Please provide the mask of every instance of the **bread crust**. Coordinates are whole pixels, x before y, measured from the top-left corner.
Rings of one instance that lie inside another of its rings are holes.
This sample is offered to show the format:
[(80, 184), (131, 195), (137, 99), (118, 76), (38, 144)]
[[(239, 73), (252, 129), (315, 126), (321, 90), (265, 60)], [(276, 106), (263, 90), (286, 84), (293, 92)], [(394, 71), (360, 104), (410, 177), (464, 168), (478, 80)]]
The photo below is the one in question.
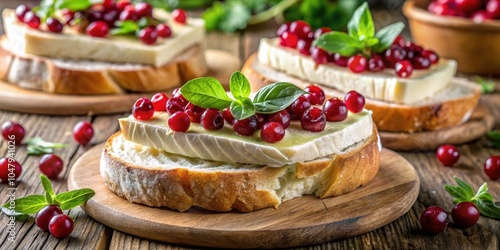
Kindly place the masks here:
[[(366, 98), (365, 108), (373, 111), (372, 118), (380, 131), (395, 132), (408, 132), (429, 131), (447, 128), (459, 125), (467, 121), (478, 103), (480, 95), (480, 89), (471, 85), (471, 91), (469, 95), (454, 99), (427, 105), (413, 106), (392, 103)], [(278, 80), (283, 81), (288, 81), (303, 88), (310, 84), (315, 84), (302, 79), (287, 75), (285, 80), (282, 72), (279, 72), (265, 65), (259, 63), (255, 54), (248, 58), (242, 69), (242, 73), (246, 75), (250, 82), (253, 90), (259, 89)], [(327, 98), (335, 97), (342, 98), (346, 93), (328, 87), (322, 86)], [(254, 68), (258, 63), (259, 71)]]
[[(298, 164), (292, 164), (277, 168), (265, 166), (237, 171), (229, 171), (209, 169), (192, 169), (183, 167), (163, 168), (156, 166), (145, 167), (131, 161), (122, 160), (113, 150), (113, 143), (122, 139), (120, 131), (111, 136), (104, 147), (101, 159), (101, 175), (108, 188), (119, 196), (133, 202), (155, 207), (166, 207), (180, 211), (185, 211), (192, 207), (198, 207), (208, 210), (220, 212), (226, 212), (235, 209), (242, 212), (248, 212), (272, 206), (277, 207), (282, 201), (275, 191), (289, 178), (297, 179), (311, 177), (316, 181), (317, 188), (311, 192), (321, 198), (340, 195), (353, 191), (360, 186), (365, 185), (374, 178), (379, 169), (380, 151), (377, 132), (374, 126), (374, 133), (351, 153)], [(137, 151), (148, 150), (148, 155), (158, 154), (158, 150), (136, 145)], [(292, 177), (286, 174), (292, 171)]]
[(85, 69), (78, 67), (70, 67), (71, 63), (60, 64), (54, 59), (38, 56), (23, 54), (17, 54), (4, 46), (8, 42), (5, 37), (1, 37), (0, 56), (0, 79), (16, 85), (20, 87), (58, 94), (92, 95), (109, 94), (120, 94), (126, 92), (157, 92), (176, 87), (190, 79), (202, 76), (208, 71), (202, 45), (197, 45), (179, 53), (175, 60), (161, 67), (156, 67), (148, 65), (132, 65), (112, 63), (107, 64), (101, 67)]

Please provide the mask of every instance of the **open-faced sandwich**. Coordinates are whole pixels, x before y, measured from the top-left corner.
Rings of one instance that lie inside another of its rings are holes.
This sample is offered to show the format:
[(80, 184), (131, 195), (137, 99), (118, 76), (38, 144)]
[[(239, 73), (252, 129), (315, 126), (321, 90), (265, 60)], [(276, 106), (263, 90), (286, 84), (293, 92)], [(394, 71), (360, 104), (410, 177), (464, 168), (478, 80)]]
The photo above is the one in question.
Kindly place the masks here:
[(348, 33), (332, 31), (328, 28), (313, 29), (306, 23), (301, 20), (283, 24), (277, 31), (278, 38), (262, 38), (257, 53), (248, 59), (242, 70), (252, 84), (254, 90), (277, 80), (287, 81), (302, 87), (312, 84), (320, 85), (328, 96), (340, 96), (347, 91), (355, 90), (366, 96), (366, 108), (373, 111), (373, 118), (380, 131), (399, 132), (413, 132), (446, 128), (461, 124), (468, 120), (478, 102), (480, 94), (479, 87), (463, 79), (454, 78), (457, 66), (455, 61), (441, 58), (435, 53), (411, 42), (407, 42), (399, 35), (405, 26), (401, 23), (396, 23), (381, 29), (376, 33), (368, 5), (365, 3), (357, 9), (348, 25)]
[[(364, 109), (363, 97), (356, 92), (351, 92), (346, 103), (336, 98), (325, 100), (325, 95), (320, 88), (307, 92), (290, 83), (276, 82), (251, 94), (250, 84), (242, 73), (236, 72), (231, 76), (229, 96), (215, 78), (208, 77), (191, 80), (180, 89), (175, 90), (170, 98), (160, 92), (152, 101), (146, 98), (139, 99), (133, 107), (131, 116), (119, 119), (121, 130), (109, 138), (102, 153), (100, 170), (102, 178), (110, 190), (129, 201), (155, 207), (166, 207), (184, 212), (194, 206), (213, 211), (229, 211), (233, 209), (246, 212), (269, 207), (276, 207), (284, 201), (307, 194), (312, 194), (322, 198), (348, 193), (365, 184), (374, 178), (379, 168), (380, 146), (377, 130), (372, 118), (372, 112)], [(291, 105), (298, 99), (314, 99), (318, 105), (307, 107)]]
[(60, 94), (94, 95), (99, 94), (117, 94), (127, 92), (148, 92), (172, 89), (191, 79), (202, 76), (207, 70), (204, 52), (204, 22), (200, 19), (188, 17), (183, 10), (176, 10), (169, 14), (155, 9), (147, 3), (141, 2), (133, 4), (127, 0), (113, 1), (115, 0), (91, 1), (87, 0), (59, 1), (43, 0), (38, 7), (31, 9), (25, 5), (19, 5), (15, 10), (5, 9), (2, 14), (5, 34), (0, 40), (0, 79), (24, 88)]

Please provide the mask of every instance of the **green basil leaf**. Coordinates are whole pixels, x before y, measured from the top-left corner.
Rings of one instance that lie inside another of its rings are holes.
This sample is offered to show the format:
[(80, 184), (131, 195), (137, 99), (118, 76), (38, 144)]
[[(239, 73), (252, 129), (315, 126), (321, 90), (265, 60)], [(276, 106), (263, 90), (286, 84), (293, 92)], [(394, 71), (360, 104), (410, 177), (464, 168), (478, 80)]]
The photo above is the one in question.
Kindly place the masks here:
[(477, 82), (481, 87), (481, 93), (486, 94), (495, 92), (495, 82), (490, 79), (488, 80), (479, 76), (475, 76), (473, 80)]
[(52, 196), (48, 193), (46, 191), (45, 195), (45, 199), (47, 203), (48, 204), (52, 204), (53, 202), (53, 196)]
[(246, 119), (247, 118), (255, 114), (255, 107), (250, 98), (246, 97), (242, 102), (234, 101), (231, 103), (230, 107), (230, 111), (234, 118), (238, 120)]
[(313, 42), (313, 45), (321, 48), (330, 53), (338, 53), (343, 56), (351, 56), (355, 54), (360, 51), (363, 47), (363, 43), (351, 37), (345, 33), (336, 31), (332, 31), (324, 34)]
[(150, 19), (146, 17), (144, 17), (140, 18), (137, 22), (138, 28), (141, 29), (142, 29), (150, 25)]
[(221, 84), (216, 78), (210, 77), (202, 77), (200, 78), (192, 79), (182, 86), (180, 90), (182, 94), (187, 100), (195, 105), (205, 108), (213, 108), (221, 110), (231, 105), (232, 100), (229, 98)]
[(13, 217), (14, 217), (16, 221), (24, 221), (29, 218), (29, 215), (27, 214), (22, 213), (18, 213), (14, 211), (4, 207), (2, 207), (2, 214), (3, 212), (6, 216)]
[(54, 196), (55, 194), (52, 185), (50, 181), (44, 174), (40, 175), (42, 186), (46, 193), (50, 195), (50, 196)]
[(355, 11), (348, 24), (348, 34), (352, 37), (362, 41), (368, 38), (374, 37), (375, 33), (375, 28), (371, 14), (367, 2), (365, 2)]
[[(49, 204), (47, 203), (44, 195), (29, 195), (3, 204), (2, 207), (9, 209), (16, 212), (16, 213), (29, 214), (34, 214), (47, 205)], [(11, 207), (11, 203), (12, 201), (13, 205)]]
[(127, 20), (123, 21), (118, 21), (115, 23), (116, 27), (117, 28), (113, 28), (110, 32), (111, 35), (121, 35), (130, 34), (136, 32), (139, 28), (139, 27), (138, 23), (135, 22), (130, 20)]
[(488, 217), (496, 219), (500, 219), (500, 207), (495, 205), (492, 201), (486, 200), (478, 200), (478, 201), (474, 203), (477, 207), (481, 214)]
[(467, 196), (467, 193), (462, 190), (461, 188), (449, 185), (445, 185), (444, 187), (447, 192), (454, 198), (454, 201), (453, 201), (455, 204), (459, 202), (465, 201), (469, 201), (470, 200)]
[(84, 189), (80, 189), (71, 191), (64, 192), (56, 195), (54, 200), (60, 205), (61, 210), (65, 210), (73, 208), (80, 205), (84, 203), (95, 195), (95, 193), (92, 189), (86, 188), (82, 188)]
[(76, 11), (85, 10), (92, 6), (94, 4), (102, 3), (104, 1), (102, 0), (76, 0), (78, 1), (72, 0), (57, 0), (56, 3), (56, 8), (59, 9), (68, 9), (72, 11)]
[(278, 82), (266, 86), (258, 91), (255, 96), (253, 100), (256, 112), (266, 114), (274, 113), (282, 110), (286, 108), (290, 105), (300, 96), (307, 93), (307, 92), (296, 86), (290, 83), (282, 82)]
[(379, 42), (377, 44), (371, 45), (373, 51), (377, 53), (381, 52), (391, 46), (394, 41), (398, 35), (402, 32), (405, 26), (402, 22), (399, 22), (392, 24), (381, 29), (376, 33), (375, 37), (378, 38)]
[(34, 145), (28, 145), (27, 148), (27, 154), (30, 155), (36, 155), (49, 154), (54, 152), (55, 151), (51, 148), (47, 148)]
[(251, 91), (250, 84), (247, 78), (242, 73), (237, 71), (232, 74), (230, 79), (230, 83), (229, 85), (230, 91), (234, 98), (241, 101), (244, 100), (250, 96)]
[(488, 139), (495, 141), (500, 141), (500, 130), (491, 130), (493, 131), (488, 131), (486, 135), (487, 135)]
[(217, 29), (218, 25), (220, 21), (224, 15), (225, 11), (224, 5), (220, 2), (216, 1), (212, 6), (212, 7), (206, 9), (201, 15), (205, 22), (205, 27), (208, 31)]
[(471, 186), (466, 183), (457, 177), (454, 177), (455, 180), (459, 186), (462, 190), (462, 193), (466, 195), (467, 199), (471, 200), (473, 196), (474, 198), (474, 191)]
[(44, 0), (36, 7), (32, 9), (36, 12), (36, 14), (42, 19), (40, 20), (44, 21), (49, 17), (53, 16), (55, 12), (55, 8), (56, 0)]
[(366, 38), (365, 42), (364, 42), (367, 47), (371, 47), (374, 46), (374, 45), (379, 43), (379, 39), (375, 37), (372, 37), (367, 39)]

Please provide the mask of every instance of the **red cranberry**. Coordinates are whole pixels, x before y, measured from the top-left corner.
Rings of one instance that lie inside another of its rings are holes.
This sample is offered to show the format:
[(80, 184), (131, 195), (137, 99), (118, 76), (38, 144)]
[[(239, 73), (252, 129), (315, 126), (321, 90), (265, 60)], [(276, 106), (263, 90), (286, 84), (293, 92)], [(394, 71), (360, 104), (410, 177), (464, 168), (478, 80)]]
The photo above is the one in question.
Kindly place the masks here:
[(479, 10), (471, 14), (470, 19), (471, 17), (472, 21), (477, 22), (475, 23), (480, 23), (486, 20), (490, 20), (494, 18), (489, 14), (489, 13), (484, 10)]
[(147, 27), (141, 30), (140, 29), (138, 36), (141, 41), (145, 44), (149, 45), (153, 44), (157, 41), (158, 35), (158, 33), (155, 27)]
[(329, 58), (329, 54), (324, 50), (318, 47), (313, 47), (311, 50), (311, 55), (316, 64), (324, 64), (328, 63)]
[(365, 105), (365, 100), (364, 96), (353, 90), (347, 93), (344, 97), (344, 101), (348, 110), (353, 113), (358, 113), (362, 111)]
[(49, 223), (51, 219), (55, 216), (63, 213), (59, 206), (53, 205), (47, 205), (37, 212), (35, 219), (35, 222), (38, 227), (44, 231), (49, 231)]
[(173, 114), (179, 111), (185, 111), (185, 106), (184, 101), (177, 97), (173, 97), (168, 100), (167, 101), (166, 106), (166, 110), (171, 114)]
[(296, 20), (298, 21), (293, 21), (290, 25), (290, 32), (291, 32), (297, 36), (298, 38), (307, 39), (310, 32), (311, 32), (311, 28), (307, 22), (300, 20)]
[(420, 54), (423, 50), (423, 47), (416, 44), (412, 42), (407, 42), (405, 46), (405, 48), (409, 50), (410, 51), (415, 52), (415, 56), (420, 55)]
[(418, 70), (425, 69), (426, 69), (430, 68), (431, 64), (431, 63), (430, 59), (420, 56), (416, 56), (413, 60), (413, 67)]
[(325, 94), (324, 92), (319, 86), (311, 84), (304, 89), (306, 91), (310, 93), (308, 94), (303, 95), (308, 99), (311, 105), (321, 105), (324, 103), (325, 99)]
[(151, 101), (147, 98), (143, 97), (143, 98), (138, 99), (135, 103), (132, 109), (132, 114), (136, 120), (147, 120), (151, 118), (154, 114), (154, 108)]
[(283, 42), (284, 46), (291, 48), (297, 48), (298, 38), (297, 36), (289, 31), (284, 31), (281, 37), (281, 38)]
[(51, 17), (47, 18), (46, 23), (48, 30), (54, 33), (60, 33), (63, 31), (63, 27), (62, 23), (58, 20), (54, 18)]
[(260, 135), (262, 139), (263, 140), (270, 143), (275, 143), (280, 141), (284, 138), (285, 134), (285, 130), (281, 124), (277, 122), (269, 122), (265, 123), (261, 131)]
[(436, 64), (439, 60), (439, 57), (436, 52), (435, 52), (431, 50), (425, 50), (421, 52), (421, 56), (430, 60), (432, 64)]
[(500, 0), (489, 0), (486, 5), (486, 11), (491, 17), (496, 18), (494, 19), (500, 18)]
[(56, 179), (63, 169), (64, 164), (63, 163), (62, 159), (57, 156), (58, 155), (50, 154), (44, 154), (39, 161), (39, 168), (41, 172), (49, 178), (52, 179)]
[(189, 129), (190, 125), (190, 118), (188, 114), (184, 112), (180, 111), (179, 111), (175, 113), (168, 119), (168, 124), (171, 130), (178, 132), (185, 132)]
[(355, 56), (350, 57), (348, 62), (348, 66), (351, 71), (355, 73), (360, 73), (366, 70), (367, 68), (368, 61), (367, 60), (364, 56), (359, 55), (355, 55)]
[(60, 214), (55, 216), (50, 220), (49, 225), (49, 230), (51, 234), (57, 238), (61, 239), (65, 238), (70, 235), (74, 228), (74, 224), (71, 218), (68, 216), (64, 214)]
[(480, 216), (480, 212), (474, 204), (470, 202), (460, 202), (453, 208), (451, 212), (451, 216), (455, 225), (460, 228), (468, 228), (473, 226), (478, 220)]
[(166, 111), (166, 104), (169, 99), (167, 95), (163, 93), (156, 93), (156, 94), (152, 96), (151, 100), (153, 107), (155, 111)]
[(339, 66), (343, 67), (347, 67), (348, 66), (348, 62), (350, 58), (348, 57), (341, 56), (340, 54), (336, 53), (334, 55), (333, 62)]
[(116, 26), (114, 25), (115, 21), (117, 21), (119, 17), (119, 13), (118, 10), (109, 10), (105, 12), (104, 11), (102, 18), (102, 20), (106, 22), (110, 28)]
[(312, 41), (307, 39), (299, 39), (297, 43), (297, 48), (301, 54), (306, 55), (311, 55), (311, 45)]
[(28, 25), (30, 27), (34, 29), (38, 29), (41, 23), (41, 21), (39, 17), (32, 11), (29, 11), (25, 14), (24, 19), (24, 23)]
[(399, 46), (400, 47), (404, 47), (406, 43), (406, 41), (403, 36), (399, 35), (398, 35), (395, 40), (394, 40), (392, 44), (395, 45)]
[(233, 127), (234, 130), (239, 134), (245, 136), (249, 136), (254, 134), (254, 133), (257, 129), (258, 124), (257, 123), (257, 119), (253, 116), (240, 120), (234, 119), (232, 123)]
[(282, 24), (281, 24), (279, 28), (277, 29), (277, 33), (276, 33), (278, 37), (281, 37), (284, 31), (288, 31), (290, 26), (290, 23), (292, 22), (287, 22)]
[(104, 0), (102, 4), (102, 6), (105, 7), (103, 8), (107, 10), (111, 10), (115, 9), (116, 6), (115, 5), (114, 0)]
[(219, 110), (210, 108), (206, 109), (203, 113), (201, 117), (201, 124), (205, 129), (212, 130), (217, 130), (222, 128), (224, 124), (224, 119), (221, 112)]
[(457, 148), (451, 145), (447, 144), (446, 144), (439, 147), (438, 148), (436, 152), (436, 155), (439, 161), (445, 166), (451, 167), (452, 166), (459, 160), (460, 154)]
[(172, 35), (172, 31), (170, 27), (168, 25), (164, 24), (159, 24), (156, 28), (157, 32), (159, 37), (166, 38), (171, 37)]
[(262, 128), (266, 122), (266, 119), (264, 115), (259, 113), (257, 113), (254, 115), (257, 121), (257, 129), (262, 129)]
[(202, 114), (206, 109), (195, 105), (191, 103), (188, 103), (185, 108), (186, 112), (187, 113), (189, 117), (191, 122), (198, 123), (200, 123)]
[(31, 10), (28, 6), (24, 4), (21, 4), (16, 7), (15, 11), (17, 19), (21, 22), (24, 22), (24, 18), (27, 12)]
[(413, 66), (411, 62), (407, 60), (403, 60), (398, 62), (397, 62), (395, 66), (395, 71), (397, 75), (397, 76), (405, 78), (410, 77), (413, 71)]
[(320, 109), (316, 107), (312, 107), (305, 112), (304, 113), (301, 119), (301, 125), (302, 129), (313, 132), (320, 132), (324, 130), (326, 125), (326, 118), (321, 109)]
[(411, 61), (415, 56), (416, 52), (415, 52), (409, 48), (407, 47), (403, 48), (404, 52), (405, 51), (404, 55), (405, 53), (405, 58), (406, 60), (410, 60)]
[(223, 113), (223, 117), (226, 122), (230, 124), (232, 124), (232, 123), (234, 119), (234, 117), (230, 111), (230, 108), (225, 108), (227, 109), (224, 109), (222, 113)]
[(446, 228), (448, 224), (449, 220), (447, 215), (445, 211), (441, 208), (437, 206), (432, 206), (430, 207), (429, 207), (421, 214), (420, 219), (420, 223), (423, 229), (427, 232), (433, 234), (437, 234), (444, 231)]
[(429, 4), (428, 10), (433, 13), (439, 15), (448, 15), (453, 16), (451, 15), (456, 15), (457, 11), (456, 10), (455, 3), (453, 2), (441, 2), (443, 3), (436, 2), (436, 4), (430, 5)]
[(127, 5), (124, 10), (120, 13), (119, 18), (120, 21), (130, 20), (132, 21), (136, 21), (140, 18), (139, 17), (137, 13), (132, 5)]
[(291, 117), (288, 111), (286, 110), (281, 110), (281, 111), (271, 114), (269, 114), (267, 118), (267, 122), (277, 122), (283, 125), (284, 130), (285, 129), (289, 127), (291, 121)]
[(87, 20), (91, 23), (97, 21), (101, 21), (103, 19), (104, 11), (102, 10), (94, 10), (92, 9), (88, 11), (86, 15), (87, 16)]
[(465, 12), (465, 13), (469, 14), (481, 8), (482, 2), (482, 0), (454, 0), (455, 4), (456, 4), (456, 8), (460, 10)]
[(186, 106), (189, 102), (188, 100), (184, 98), (184, 97), (180, 91), (180, 88), (177, 88), (173, 90), (172, 94), (172, 98), (178, 98), (183, 106)]
[(368, 70), (372, 72), (378, 72), (384, 70), (385, 66), (384, 62), (381, 56), (377, 55), (374, 55), (373, 57), (368, 60)]
[(187, 20), (187, 15), (185, 11), (185, 10), (180, 9), (176, 9), (172, 11), (172, 16), (173, 18), (177, 23), (186, 24)]
[(94, 134), (94, 131), (92, 126), (89, 122), (81, 121), (74, 126), (74, 127), (72, 132), (74, 140), (81, 145), (84, 146), (88, 144), (92, 138)]
[(335, 97), (326, 101), (324, 105), (323, 106), (323, 111), (327, 120), (327, 121), (336, 122), (342, 121), (346, 119), (348, 115), (348, 111), (347, 107), (344, 102), (339, 99)]
[(489, 156), (491, 157), (487, 158), (484, 164), (484, 171), (488, 177), (492, 180), (496, 180), (500, 179), (500, 156)]
[(324, 34), (332, 31), (332, 29), (328, 27), (320, 27), (322, 28), (318, 28), (314, 33), (314, 39), (316, 39), (320, 37), (320, 36)]
[(92, 22), (88, 27), (87, 25), (86, 32), (87, 34), (94, 37), (105, 37), (108, 35), (109, 31), (109, 27), (107, 23), (103, 21), (94, 21), (96, 22)]
[(21, 144), (22, 141), (25, 136), (25, 130), (22, 125), (18, 123), (10, 121), (7, 121), (3, 123), (1, 127), (2, 135), (6, 141), (13, 141), (17, 145)]
[(75, 17), (76, 13), (67, 9), (63, 9), (62, 11), (62, 15), (64, 19), (64, 24), (69, 25), (71, 25), (73, 20), (75, 19)]
[(297, 98), (287, 109), (288, 112), (292, 120), (297, 120), (301, 119), (302, 116), (305, 111), (311, 107), (311, 104), (308, 98), (303, 95)]
[(139, 18), (144, 17), (151, 17), (153, 14), (153, 7), (149, 4), (145, 2), (139, 2), (135, 4), (135, 9), (139, 17)]
[(13, 181), (17, 180), (20, 176), (22, 171), (22, 167), (18, 162), (11, 158), (0, 158), (0, 180), (4, 183), (8, 183), (9, 181)]
[(120, 12), (122, 12), (127, 6), (131, 5), (131, 4), (130, 0), (118, 0), (116, 4), (116, 9)]
[(405, 51), (400, 47), (396, 45), (393, 45), (385, 51), (384, 55), (384, 59), (386, 63), (387, 66), (391, 68), (394, 68), (395, 64), (400, 61), (404, 59), (405, 55)]

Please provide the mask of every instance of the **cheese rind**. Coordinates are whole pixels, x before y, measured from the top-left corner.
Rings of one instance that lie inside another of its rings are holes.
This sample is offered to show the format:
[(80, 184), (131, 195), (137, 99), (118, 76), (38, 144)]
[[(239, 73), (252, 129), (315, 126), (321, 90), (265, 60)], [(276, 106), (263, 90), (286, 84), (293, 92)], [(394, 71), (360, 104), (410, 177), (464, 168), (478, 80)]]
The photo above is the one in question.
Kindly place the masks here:
[(311, 56), (306, 56), (301, 54), (296, 50), (280, 46), (276, 39), (261, 38), (258, 52), (258, 61), (275, 69), (302, 79), (346, 92), (351, 90), (355, 90), (361, 93), (366, 97), (395, 103), (406, 104), (413, 104), (426, 99), (447, 86), (456, 72), (456, 61), (441, 59), (439, 63), (433, 66), (428, 70), (415, 70), (410, 78), (399, 78), (394, 74), (394, 70), (390, 69), (374, 73), (367, 72), (363, 73), (353, 73), (346, 68), (331, 64), (326, 64), (316, 65)]

